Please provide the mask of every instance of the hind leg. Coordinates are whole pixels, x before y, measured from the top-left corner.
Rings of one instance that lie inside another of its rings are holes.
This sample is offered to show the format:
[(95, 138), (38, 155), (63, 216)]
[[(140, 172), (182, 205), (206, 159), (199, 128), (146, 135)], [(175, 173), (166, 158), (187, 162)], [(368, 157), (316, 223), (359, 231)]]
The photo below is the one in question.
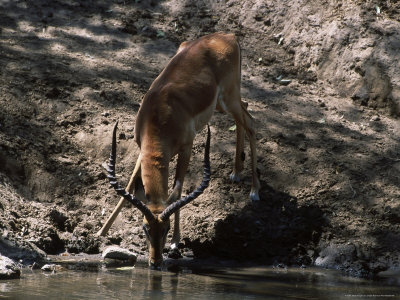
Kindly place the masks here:
[(237, 140), (236, 141), (236, 149), (235, 162), (233, 171), (230, 176), (231, 181), (236, 182), (236, 183), (240, 181), (240, 173), (244, 168), (245, 153), (244, 152), (244, 129), (242, 125), (237, 121), (235, 121), (236, 125)]
[(254, 124), (254, 120), (251, 116), (246, 110), (247, 115), (249, 116), (244, 119), (246, 119), (245, 123), (249, 124), (247, 128), (247, 135), (249, 139), (250, 144), (251, 156), (252, 178), (252, 188), (250, 194), (250, 198), (252, 201), (256, 201), (260, 200), (259, 195), (260, 184), (257, 169), (257, 157), (256, 144), (255, 131), (253, 126)]
[(257, 171), (257, 161), (256, 140), (255, 135), (254, 120), (247, 110), (247, 103), (240, 100), (240, 94), (236, 93), (235, 100), (237, 101), (232, 101), (228, 108), (228, 110), (233, 116), (237, 125), (237, 142), (235, 164), (234, 170), (231, 176), (233, 175), (237, 177), (239, 172), (243, 169), (244, 153), (244, 136), (243, 131), (245, 132), (249, 140), (251, 153), (252, 183), (252, 186), (250, 194), (250, 198), (252, 201), (256, 201), (260, 200), (259, 195), (260, 184)]

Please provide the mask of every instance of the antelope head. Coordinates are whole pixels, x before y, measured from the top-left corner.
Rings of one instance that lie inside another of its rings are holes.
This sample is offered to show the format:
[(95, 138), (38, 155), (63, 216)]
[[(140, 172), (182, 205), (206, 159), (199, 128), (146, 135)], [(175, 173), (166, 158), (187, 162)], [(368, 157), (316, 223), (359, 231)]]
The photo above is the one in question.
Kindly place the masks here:
[(160, 269), (163, 259), (162, 254), (170, 227), (170, 216), (184, 206), (198, 197), (208, 187), (210, 179), (210, 162), (209, 158), (210, 140), (210, 130), (208, 126), (208, 131), (204, 157), (204, 172), (203, 179), (199, 187), (194, 191), (188, 195), (172, 203), (168, 206), (158, 205), (151, 204), (151, 199), (146, 199), (143, 184), (139, 176), (135, 182), (135, 195), (131, 194), (121, 187), (117, 181), (115, 173), (116, 157), (116, 134), (118, 122), (114, 125), (112, 140), (112, 150), (110, 154), (109, 162), (107, 170), (110, 183), (117, 193), (123, 197), (143, 213), (144, 217), (143, 222), (143, 228), (146, 238), (149, 251), (149, 266), (156, 269)]

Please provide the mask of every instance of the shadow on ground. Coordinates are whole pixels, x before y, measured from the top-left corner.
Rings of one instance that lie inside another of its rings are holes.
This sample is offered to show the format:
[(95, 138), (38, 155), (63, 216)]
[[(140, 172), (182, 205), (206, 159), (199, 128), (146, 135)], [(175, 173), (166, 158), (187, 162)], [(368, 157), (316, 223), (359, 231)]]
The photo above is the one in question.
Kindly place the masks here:
[(212, 240), (201, 243), (199, 240), (187, 241), (185, 245), (191, 247), (197, 257), (217, 256), (226, 259), (232, 259), (242, 261), (256, 261), (271, 264), (281, 263), (288, 264), (307, 265), (311, 264), (315, 254), (313, 250), (318, 242), (323, 231), (328, 224), (323, 212), (318, 206), (312, 205), (299, 206), (297, 199), (285, 193), (274, 190), (264, 183), (264, 188), (260, 191), (261, 201), (247, 204), (242, 209), (231, 214), (215, 223), (215, 235)]

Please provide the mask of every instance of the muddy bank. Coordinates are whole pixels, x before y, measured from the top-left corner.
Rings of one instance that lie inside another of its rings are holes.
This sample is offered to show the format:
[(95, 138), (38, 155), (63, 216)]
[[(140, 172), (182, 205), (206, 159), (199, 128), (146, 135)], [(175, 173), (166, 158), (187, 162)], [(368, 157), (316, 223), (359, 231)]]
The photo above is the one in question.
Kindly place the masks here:
[[(118, 119), (120, 123), (117, 172), (123, 184), (127, 182), (139, 152), (134, 140), (134, 121), (143, 95), (181, 42), (215, 31), (227, 31), (236, 33), (242, 49), (242, 94), (257, 122), (258, 164), (262, 185), (259, 203), (249, 204), (250, 166), (247, 159), (242, 182), (234, 185), (228, 180), (233, 164), (236, 133), (231, 128), (234, 123), (230, 116), (216, 113), (210, 122), (212, 134), (211, 159), (212, 170), (210, 186), (201, 197), (183, 209), (181, 215), (182, 241), (179, 247), (184, 256), (196, 258), (214, 257), (267, 264), (306, 266), (311, 265), (342, 269), (353, 275), (372, 276), (386, 268), (399, 268), (400, 218), (400, 166), (399, 121), (397, 116), (399, 73), (397, 52), (399, 7), (385, 2), (339, 1), (335, 4), (297, 2), (290, 6), (284, 1), (231, 1), (216, 3), (205, 1), (61, 1), (2, 1), (0, 13), (0, 224), (3, 241), (28, 243), (39, 256), (64, 252), (98, 254), (109, 245), (118, 245), (143, 256), (147, 252), (140, 214), (129, 206), (125, 207), (106, 238), (100, 238), (95, 235), (118, 201), (107, 182), (102, 166), (108, 156), (112, 124)], [(195, 139), (190, 167), (183, 190), (187, 194), (201, 182), (204, 133)], [(13, 260), (29, 264), (26, 254)], [(10, 256), (13, 251), (2, 250), (3, 255)]]

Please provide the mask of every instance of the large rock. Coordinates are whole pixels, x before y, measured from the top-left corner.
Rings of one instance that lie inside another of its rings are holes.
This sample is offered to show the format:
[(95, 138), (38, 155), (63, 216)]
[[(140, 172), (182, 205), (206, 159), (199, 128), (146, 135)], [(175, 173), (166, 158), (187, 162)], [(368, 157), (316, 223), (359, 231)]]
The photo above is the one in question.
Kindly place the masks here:
[(8, 238), (0, 237), (0, 253), (15, 261), (22, 261), (22, 264), (27, 265), (35, 263), (40, 263), (44, 261), (46, 256), (46, 253), (38, 248), (36, 245), (30, 242), (15, 238)]
[(0, 255), (0, 280), (11, 279), (16, 279), (20, 278), (20, 274), (21, 272), (19, 267), (14, 261), (7, 257), (3, 256)]
[(378, 261), (373, 258), (374, 256), (358, 245), (350, 244), (340, 245), (342, 244), (333, 244), (326, 245), (321, 245), (322, 249), (315, 261), (315, 265), (319, 267), (339, 269), (352, 276), (369, 278), (373, 278), (380, 272), (388, 269), (388, 264), (383, 261)]
[(356, 248), (353, 244), (345, 245), (340, 245), (332, 244), (323, 248), (320, 252), (318, 257), (316, 258), (315, 263), (316, 266), (326, 268), (336, 268), (341, 265), (348, 264), (357, 258), (357, 253)]
[(136, 254), (126, 249), (116, 246), (111, 246), (106, 248), (103, 252), (102, 257), (106, 259), (112, 259), (119, 260), (128, 261), (133, 263), (136, 262), (137, 256)]

